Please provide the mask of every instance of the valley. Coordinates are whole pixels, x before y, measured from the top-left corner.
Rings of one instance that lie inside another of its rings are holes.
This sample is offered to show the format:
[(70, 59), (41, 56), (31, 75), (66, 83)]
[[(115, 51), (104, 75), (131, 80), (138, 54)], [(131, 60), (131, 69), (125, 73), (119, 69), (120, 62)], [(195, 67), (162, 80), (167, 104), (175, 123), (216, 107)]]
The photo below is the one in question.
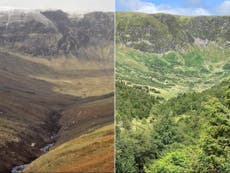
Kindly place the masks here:
[(167, 98), (171, 98), (181, 93), (191, 91), (196, 91), (200, 92), (205, 90), (216, 84), (220, 83), (223, 80), (229, 78), (230, 72), (228, 68), (230, 60), (230, 50), (221, 48), (217, 46), (211, 44), (207, 47), (203, 47), (195, 46), (190, 48), (185, 51), (180, 51), (176, 52), (174, 51), (159, 55), (160, 54), (146, 53), (131, 48), (127, 48), (123, 46), (117, 46), (117, 56), (118, 54), (117, 63), (117, 79), (125, 82), (129, 85), (137, 87), (139, 86), (144, 89), (146, 88), (150, 90), (150, 93), (156, 96)]
[[(117, 47), (116, 51), (117, 59), (117, 79), (125, 81), (129, 85), (135, 85), (150, 88), (152, 94), (169, 98), (174, 97), (181, 92), (193, 91), (203, 91), (229, 77), (229, 70), (230, 52), (228, 44), (229, 36), (229, 17), (225, 16), (215, 17), (211, 17), (199, 16), (195, 17), (181, 16), (162, 14), (150, 14), (126, 12), (119, 12), (117, 15)], [(212, 26), (209, 30), (205, 27)], [(202, 22), (207, 23), (207, 25), (203, 25)]]
[(164, 14), (148, 14), (133, 12), (118, 12), (116, 16), (116, 105), (116, 172), (145, 173), (206, 172), (221, 172), (225, 173), (229, 172), (229, 136), (230, 128), (229, 124), (230, 106), (229, 99), (230, 77), (229, 64), (230, 60), (229, 37), (229, 31), (230, 20), (229, 16), (183, 16)]
[[(67, 160), (63, 167), (58, 163), (52, 163), (52, 172), (59, 172), (66, 169), (70, 172), (80, 171), (86, 169), (89, 171), (94, 170), (101, 171), (97, 165), (104, 165), (103, 169), (109, 172), (113, 172), (113, 118), (113, 104), (114, 100), (113, 75), (113, 27), (104, 27), (108, 34), (102, 38), (100, 34), (100, 29), (91, 27), (96, 24), (99, 28), (108, 25), (109, 22), (113, 23), (113, 15), (109, 13), (104, 13), (86, 14), (84, 18), (73, 17), (66, 13), (61, 11), (21, 11), (16, 10), (8, 12), (0, 12), (0, 35), (1, 39), (0, 48), (0, 159), (0, 172), (4, 173), (9, 172), (17, 166), (27, 164), (28, 169), (37, 172), (37, 167), (32, 165), (38, 165), (40, 170), (46, 169), (46, 165), (39, 165), (40, 161), (46, 159), (46, 155), (54, 160), (59, 156), (60, 149), (63, 157), (68, 157), (69, 151), (72, 150), (72, 154), (78, 155), (77, 159), (85, 159), (84, 154), (95, 157), (94, 163), (90, 166), (84, 165), (77, 167), (79, 161)], [(103, 160), (95, 159), (103, 153), (108, 153), (107, 158)], [(85, 27), (91, 29), (90, 34), (85, 32)], [(92, 143), (86, 143), (89, 139)], [(99, 147), (104, 144), (106, 147)], [(85, 40), (77, 43), (81, 39)], [(98, 43), (95, 47), (95, 41)], [(76, 148), (73, 151), (71, 147)], [(62, 18), (61, 23), (58, 22)], [(6, 22), (8, 21), (6, 30)], [(48, 154), (53, 151), (50, 156)], [(27, 172), (27, 168), (23, 171)], [(107, 46), (102, 46), (106, 43)]]

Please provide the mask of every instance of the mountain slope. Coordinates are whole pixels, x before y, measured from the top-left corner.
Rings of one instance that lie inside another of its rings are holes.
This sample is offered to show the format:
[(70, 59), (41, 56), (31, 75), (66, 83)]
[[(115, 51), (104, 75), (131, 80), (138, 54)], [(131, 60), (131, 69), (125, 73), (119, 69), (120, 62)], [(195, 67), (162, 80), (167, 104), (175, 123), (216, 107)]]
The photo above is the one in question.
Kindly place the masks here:
[[(176, 16), (164, 14), (157, 14), (127, 13), (117, 13), (117, 48), (116, 52), (117, 56), (117, 79), (121, 79), (129, 85), (140, 85), (149, 89), (152, 94), (168, 98), (189, 90), (202, 91), (220, 82), (229, 76), (230, 49), (228, 44), (230, 40), (228, 34), (230, 21), (230, 17), (192, 17)], [(206, 25), (201, 25), (201, 21), (207, 22), (211, 29), (207, 30)], [(186, 38), (192, 38), (191, 42)], [(143, 32), (147, 30), (150, 32)], [(129, 37), (126, 39), (123, 37)]]
[(97, 130), (93, 132), (88, 133), (78, 138), (69, 141), (59, 146), (54, 149), (33, 162), (31, 164), (24, 172), (84, 172), (113, 172), (114, 163), (113, 162), (114, 152), (114, 148), (113, 141), (114, 143), (113, 134), (114, 130), (113, 125), (109, 125), (111, 126), (106, 126)]
[(32, 11), (12, 10), (14, 11), (0, 12), (0, 36), (1, 40), (0, 45), (2, 48), (20, 51), (21, 52), (36, 56), (53, 56), (57, 57), (69, 54), (79, 58), (87, 59), (106, 60), (113, 61), (113, 27), (111, 27), (113, 23), (113, 14), (109, 13), (95, 12), (86, 14), (82, 17), (68, 14), (60, 10), (54, 11)]
[(164, 14), (153, 14), (133, 13), (121, 12), (117, 14), (117, 31), (116, 35), (118, 43), (140, 50), (147, 52), (158, 53), (164, 53), (173, 50), (179, 50), (190, 47), (192, 44), (205, 45), (211, 42), (216, 42), (224, 47), (229, 46), (230, 36), (230, 26), (230, 20), (228, 16), (220, 16), (214, 17), (212, 16), (208, 17), (204, 16), (192, 17), (179, 16)]
[[(162, 170), (169, 172), (179, 171), (186, 172), (210, 172), (229, 172), (229, 142), (230, 142), (228, 134), (230, 132), (229, 119), (230, 112), (229, 109), (229, 88), (230, 84), (228, 79), (222, 83), (201, 93), (190, 93), (179, 96), (161, 105), (157, 109), (157, 105), (153, 108), (150, 116), (157, 119), (167, 119), (171, 124), (170, 130), (163, 132), (162, 136), (163, 142), (165, 145), (165, 149), (162, 155), (145, 167), (146, 172), (159, 172)], [(166, 140), (170, 135), (174, 131), (175, 136), (171, 137), (171, 141)], [(163, 124), (167, 130), (168, 124)], [(167, 113), (169, 115), (171, 111), (171, 116), (167, 117)], [(164, 112), (160, 113), (163, 108)]]
[[(85, 14), (83, 18), (74, 16), (61, 11), (21, 11), (14, 10), (7, 12), (0, 12), (0, 90), (0, 142), (0, 172), (6, 173), (11, 171), (13, 167), (29, 163), (44, 154), (44, 152), (52, 149), (69, 141), (77, 139), (80, 135), (94, 131), (98, 128), (113, 124), (113, 55), (113, 27), (107, 25), (113, 22), (113, 15), (109, 13), (99, 13)], [(108, 34), (102, 39), (101, 26)], [(112, 140), (107, 142), (110, 147), (113, 145)], [(109, 147), (103, 151), (111, 152)], [(60, 24), (56, 19), (62, 18)], [(85, 42), (80, 39), (86, 39)], [(110, 166), (108, 169), (113, 170)]]
[(117, 148), (116, 155), (116, 173), (126, 172), (135, 173), (139, 172), (154, 173), (158, 173), (165, 172), (169, 173), (178, 172), (221, 172), (225, 173), (229, 172), (229, 133), (230, 129), (229, 120), (229, 80), (230, 76), (229, 69), (230, 54), (229, 43), (229, 30), (230, 16), (204, 17), (188, 17), (163, 14), (117, 13), (117, 18), (116, 85), (116, 123), (116, 144)]
[(125, 81), (128, 85), (137, 86), (141, 86), (149, 88), (151, 93), (157, 96), (162, 96), (168, 98), (176, 95), (180, 93), (192, 90), (197, 91), (202, 91), (216, 84), (229, 77), (230, 73), (228, 66), (230, 62), (230, 49), (223, 49), (215, 45), (210, 44), (209, 46), (203, 47), (191, 47), (185, 51), (171, 52), (164, 54), (160, 55), (156, 54), (138, 51), (134, 49), (121, 46), (117, 46), (117, 62), (116, 60), (117, 68), (116, 70), (117, 74), (117, 79)]
[(117, 148), (116, 162), (117, 172), (152, 172), (157, 173), (162, 171), (167, 172), (228, 172), (229, 138), (228, 134), (230, 130), (229, 121), (229, 79), (220, 84), (200, 93), (192, 92), (178, 96), (163, 102), (149, 95), (143, 90), (125, 86), (124, 83), (117, 84), (117, 97), (119, 102), (117, 102), (117, 140), (116, 144)]

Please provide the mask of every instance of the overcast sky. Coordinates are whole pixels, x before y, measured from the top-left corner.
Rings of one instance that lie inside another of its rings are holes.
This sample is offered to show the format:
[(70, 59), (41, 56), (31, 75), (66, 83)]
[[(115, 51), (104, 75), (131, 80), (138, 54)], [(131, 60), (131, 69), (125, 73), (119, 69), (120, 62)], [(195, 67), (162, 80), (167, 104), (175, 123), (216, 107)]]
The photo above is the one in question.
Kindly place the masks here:
[(131, 11), (149, 13), (166, 13), (182, 15), (196, 16), (199, 15), (230, 15), (230, 0), (116, 0), (116, 10), (119, 11)]
[(114, 11), (115, 9), (115, 4), (114, 0), (0, 0), (0, 9), (10, 9), (14, 8), (25, 9), (61, 9), (65, 11), (74, 12), (78, 12), (84, 11), (82, 12), (89, 11)]

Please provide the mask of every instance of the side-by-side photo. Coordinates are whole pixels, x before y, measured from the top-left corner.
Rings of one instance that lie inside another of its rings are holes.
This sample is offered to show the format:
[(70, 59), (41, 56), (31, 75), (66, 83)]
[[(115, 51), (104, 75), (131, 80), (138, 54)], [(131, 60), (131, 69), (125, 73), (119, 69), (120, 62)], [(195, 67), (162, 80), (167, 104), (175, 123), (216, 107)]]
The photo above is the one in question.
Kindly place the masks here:
[(230, 169), (230, 135), (230, 66), (230, 1), (184, 0), (117, 0), (116, 25), (116, 173), (123, 173), (228, 173)]
[(230, 0), (90, 0), (0, 0), (0, 173), (230, 173)]
[(9, 0), (0, 0), (0, 7), (0, 173), (52, 173), (109, 172), (114, 172), (114, 8), (114, 0), (105, 0), (65, 1), (61, 0), (35, 1), (25, 0), (21, 1)]

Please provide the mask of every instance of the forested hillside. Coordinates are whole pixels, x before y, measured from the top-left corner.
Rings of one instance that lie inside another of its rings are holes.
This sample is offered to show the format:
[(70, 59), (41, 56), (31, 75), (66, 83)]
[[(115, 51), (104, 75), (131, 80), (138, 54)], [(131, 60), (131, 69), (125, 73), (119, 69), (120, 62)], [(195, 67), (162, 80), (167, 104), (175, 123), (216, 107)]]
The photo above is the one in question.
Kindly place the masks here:
[(230, 142), (229, 138), (230, 128), (230, 80), (226, 80), (219, 85), (201, 93), (197, 93), (193, 92), (180, 95), (167, 101), (162, 102), (151, 96), (146, 94), (146, 91), (125, 86), (124, 83), (117, 83), (117, 123), (118, 121), (117, 130), (117, 172), (146, 172), (150, 173), (155, 172), (220, 172), (229, 172), (229, 146)]
[(230, 132), (230, 66), (229, 31), (230, 17), (191, 17), (177, 16), (162, 14), (117, 13), (117, 30), (116, 91), (116, 96), (117, 146), (116, 164), (117, 168), (117, 173), (121, 173), (125, 172), (134, 173), (144, 172), (149, 173), (195, 173), (199, 172), (206, 173), (226, 173), (230, 171), (229, 148), (230, 142), (229, 136)]

